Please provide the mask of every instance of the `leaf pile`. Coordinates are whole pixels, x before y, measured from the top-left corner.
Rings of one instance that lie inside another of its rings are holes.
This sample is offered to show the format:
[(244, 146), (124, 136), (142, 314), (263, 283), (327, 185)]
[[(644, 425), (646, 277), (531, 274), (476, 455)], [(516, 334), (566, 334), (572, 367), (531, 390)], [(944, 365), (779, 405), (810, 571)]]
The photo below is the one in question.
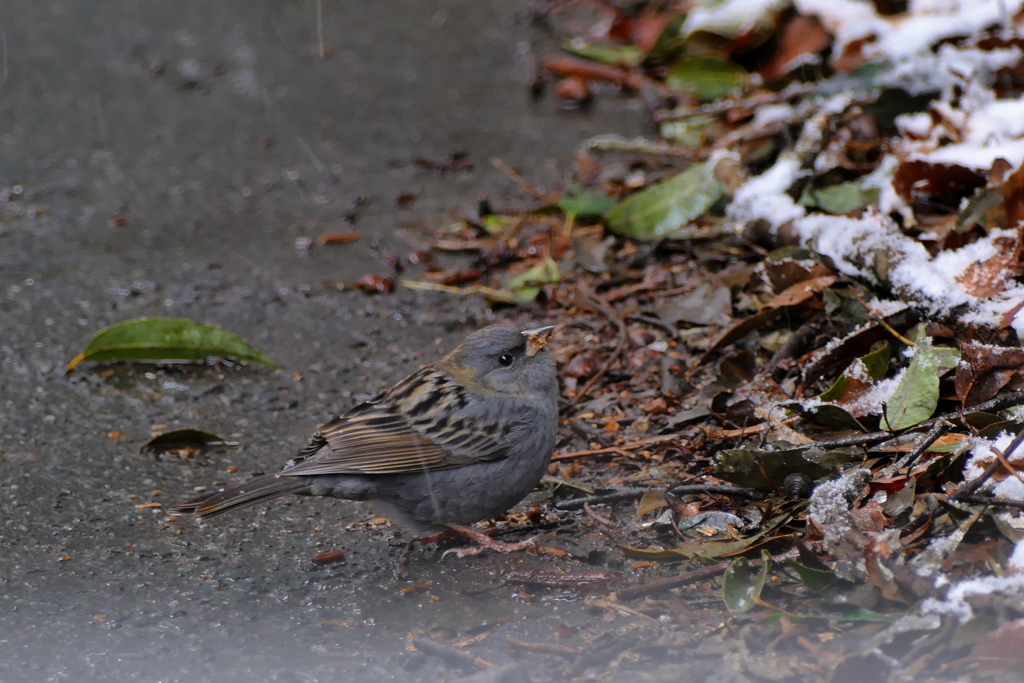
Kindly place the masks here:
[[(434, 236), (434, 249), (453, 255), (405, 286), (487, 296), (495, 305), (526, 305), (533, 320), (563, 323), (552, 346), (563, 369), (563, 437), (552, 470), (556, 511), (580, 511), (619, 547), (640, 581), (617, 592), (620, 603), (722, 576), (728, 609), (771, 617), (727, 655), (738, 673), (776, 680), (890, 680), (1019, 670), (1020, 662), (1005, 645), (1024, 623), (1024, 427), (1018, 406), (1024, 405), (1024, 266), (1021, 255), (1024, 208), (1024, 3), (947, 3), (930, 14), (908, 12), (900, 3), (654, 3), (627, 12), (599, 2), (549, 3), (540, 18), (565, 35), (565, 54), (543, 60), (544, 71), (561, 79), (555, 95), (607, 96), (608, 85), (641, 95), (660, 131), (660, 139), (592, 138), (579, 147), (573, 184), (559, 197), (515, 180), (543, 203), (527, 214), (496, 215), (486, 211)], [(674, 613), (669, 602), (648, 599), (634, 608), (654, 617)], [(670, 563), (697, 559), (720, 563), (681, 573)], [(723, 628), (742, 636), (744, 621)]]

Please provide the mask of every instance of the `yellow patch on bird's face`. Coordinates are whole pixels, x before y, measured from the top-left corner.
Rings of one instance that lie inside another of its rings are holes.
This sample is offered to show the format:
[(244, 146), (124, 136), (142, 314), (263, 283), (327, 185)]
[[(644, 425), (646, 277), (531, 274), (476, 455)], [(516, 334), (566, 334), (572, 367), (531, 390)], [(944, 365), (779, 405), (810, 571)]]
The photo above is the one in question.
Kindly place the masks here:
[(440, 369), (457, 383), (469, 390), (479, 393), (486, 393), (488, 390), (480, 381), (475, 370), (452, 359), (453, 353), (435, 363)]

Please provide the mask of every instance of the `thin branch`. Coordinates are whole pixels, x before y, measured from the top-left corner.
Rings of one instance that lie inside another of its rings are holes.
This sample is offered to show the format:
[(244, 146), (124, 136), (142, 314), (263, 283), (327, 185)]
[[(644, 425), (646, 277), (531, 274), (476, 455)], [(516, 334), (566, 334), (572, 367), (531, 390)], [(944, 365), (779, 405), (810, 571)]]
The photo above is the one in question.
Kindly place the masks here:
[[(667, 577), (617, 591), (616, 595), (619, 600), (631, 600), (651, 594), (661, 592), (724, 573), (733, 562), (730, 560), (683, 573), (675, 576)], [(798, 554), (796, 549), (792, 549), (771, 558), (771, 562), (778, 563)], [(752, 568), (761, 567), (762, 559), (750, 559), (748, 565)]]
[(940, 419), (917, 445), (914, 449), (891, 465), (885, 471), (889, 474), (894, 473), (916, 462), (932, 444), (945, 434), (952, 428), (952, 424), (945, 419)]
[(605, 376), (612, 366), (624, 352), (628, 341), (628, 329), (627, 325), (621, 316), (592, 290), (582, 282), (578, 284), (578, 290), (582, 295), (585, 303), (602, 314), (617, 327), (619, 334), (618, 343), (614, 351), (598, 371), (576, 395), (573, 400), (574, 405), (584, 398), (599, 380)]
[[(972, 494), (1004, 465), (1008, 466), (1002, 453), (997, 452), (998, 457), (977, 477), (969, 482), (965, 483), (953, 496), (954, 500), (962, 500), (964, 496), (968, 496)], [(1007, 452), (1012, 453), (1018, 449), (1024, 441), (1024, 430), (1021, 430), (1007, 449)], [(1012, 468), (1008, 468), (1012, 472), (1016, 473)]]
[(677, 440), (681, 437), (677, 434), (668, 434), (648, 438), (615, 446), (583, 450), (567, 453), (554, 455), (552, 459), (554, 461), (573, 459), (593, 455), (597, 455), (613, 453), (620, 453), (626, 451), (635, 450), (647, 446)]

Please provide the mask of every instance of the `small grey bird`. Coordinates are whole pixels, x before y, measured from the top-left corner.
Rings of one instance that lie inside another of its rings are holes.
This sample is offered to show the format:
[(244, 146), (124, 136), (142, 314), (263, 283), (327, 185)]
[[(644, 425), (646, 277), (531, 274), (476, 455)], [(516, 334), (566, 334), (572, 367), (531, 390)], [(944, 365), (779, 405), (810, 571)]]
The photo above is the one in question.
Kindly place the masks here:
[(321, 426), (303, 450), (276, 474), (258, 477), (237, 486), (202, 496), (175, 507), (172, 511), (208, 517), (289, 494), (324, 496), (370, 502), (377, 512), (421, 536), (452, 529), (476, 541), (482, 547), (505, 552), (519, 550), (532, 542), (501, 543), (467, 526), (497, 516), (521, 501), (538, 483), (546, 471), (554, 449), (557, 426), (557, 380), (555, 362), (545, 346), (555, 328), (547, 327), (523, 331), (505, 323), (477, 330), (450, 354), (405, 378), (390, 389)]

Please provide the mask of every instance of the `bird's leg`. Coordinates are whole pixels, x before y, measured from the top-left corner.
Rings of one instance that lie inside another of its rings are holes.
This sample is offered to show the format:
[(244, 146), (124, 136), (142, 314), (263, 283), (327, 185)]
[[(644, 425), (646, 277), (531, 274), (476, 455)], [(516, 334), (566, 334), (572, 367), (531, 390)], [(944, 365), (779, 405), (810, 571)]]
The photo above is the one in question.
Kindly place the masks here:
[(506, 543), (492, 539), (487, 534), (462, 525), (446, 524), (448, 528), (473, 540), (478, 545), (465, 548), (457, 548), (446, 551), (442, 557), (450, 552), (461, 558), (479, 553), (486, 549), (504, 553), (515, 552), (533, 546), (534, 542), (532, 538), (516, 543)]

